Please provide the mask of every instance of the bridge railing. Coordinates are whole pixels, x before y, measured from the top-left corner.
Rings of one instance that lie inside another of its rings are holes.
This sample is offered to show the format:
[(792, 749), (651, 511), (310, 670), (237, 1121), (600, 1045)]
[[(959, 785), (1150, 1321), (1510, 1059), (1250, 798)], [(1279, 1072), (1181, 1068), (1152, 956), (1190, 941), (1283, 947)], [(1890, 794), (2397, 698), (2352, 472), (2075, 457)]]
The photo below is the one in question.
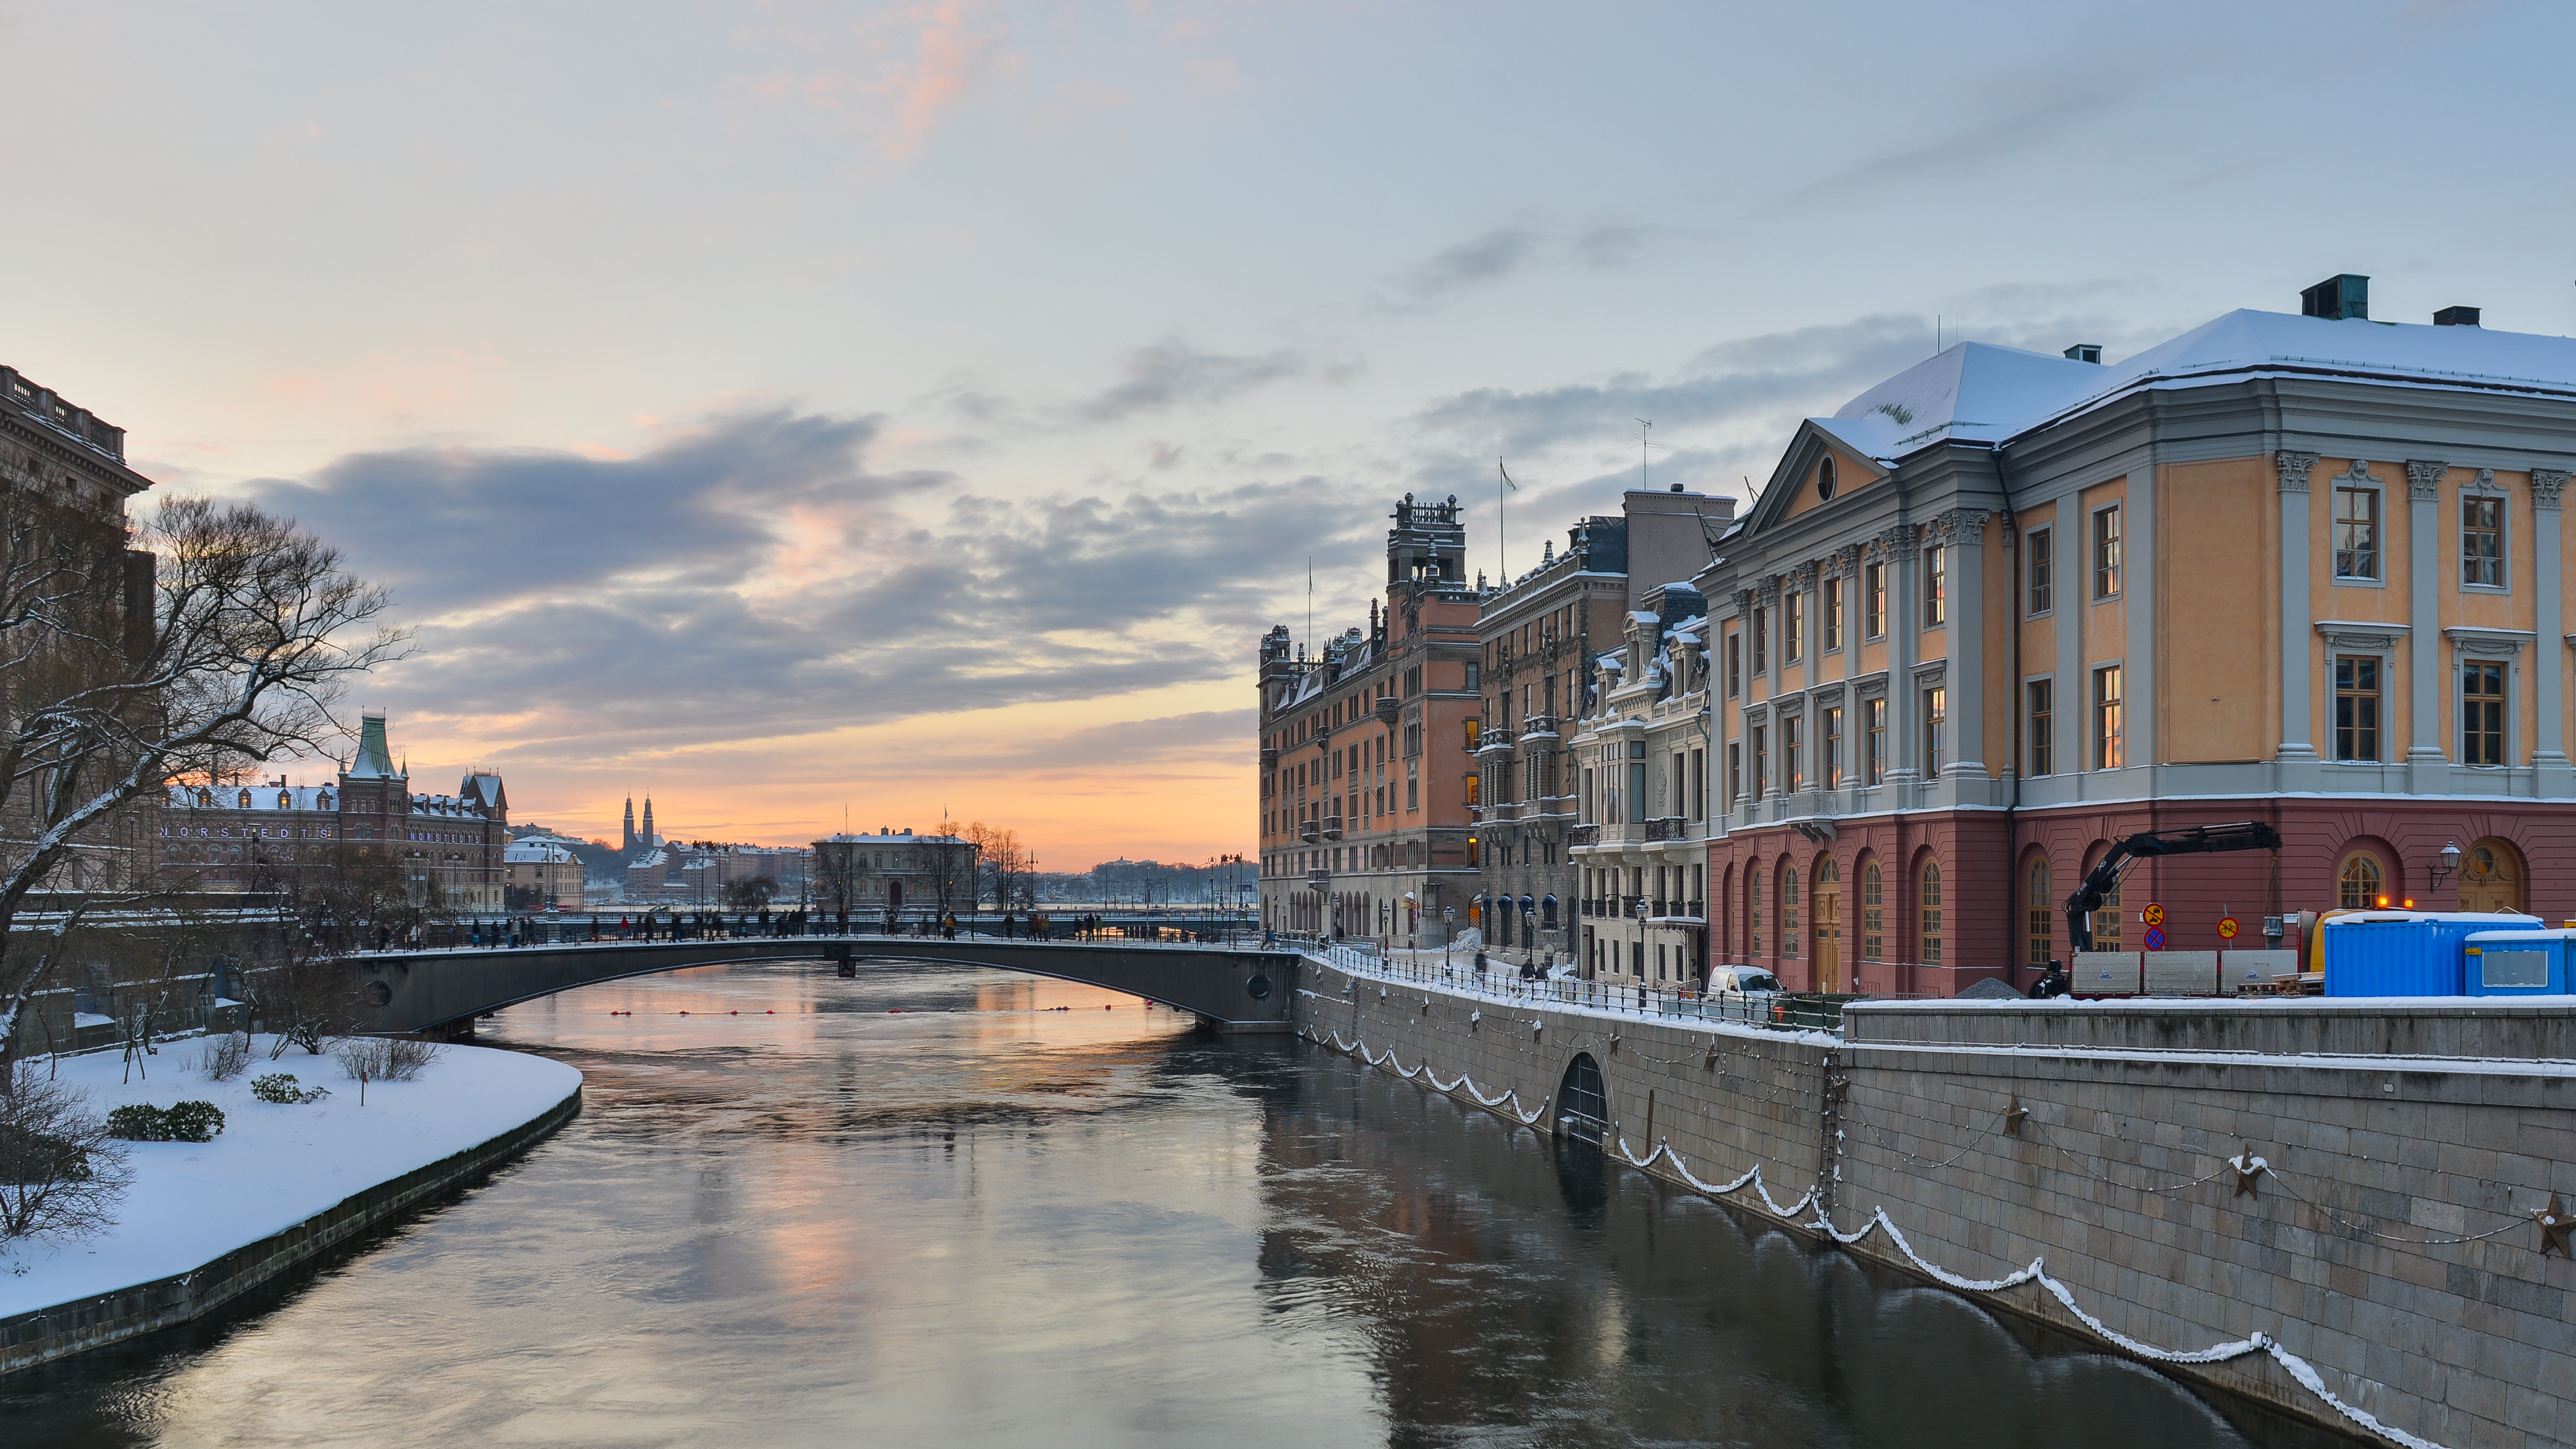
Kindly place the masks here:
[(1842, 1007), (1852, 996), (1816, 993), (1704, 993), (1685, 988), (1659, 989), (1643, 983), (1520, 978), (1516, 968), (1477, 968), (1472, 956), (1417, 952), (1388, 955), (1372, 945), (1345, 943), (1306, 948), (1308, 954), (1350, 974), (1392, 983), (1429, 985), (1502, 1004), (1542, 1005), (1677, 1022), (1733, 1023), (1779, 1030), (1842, 1031)]

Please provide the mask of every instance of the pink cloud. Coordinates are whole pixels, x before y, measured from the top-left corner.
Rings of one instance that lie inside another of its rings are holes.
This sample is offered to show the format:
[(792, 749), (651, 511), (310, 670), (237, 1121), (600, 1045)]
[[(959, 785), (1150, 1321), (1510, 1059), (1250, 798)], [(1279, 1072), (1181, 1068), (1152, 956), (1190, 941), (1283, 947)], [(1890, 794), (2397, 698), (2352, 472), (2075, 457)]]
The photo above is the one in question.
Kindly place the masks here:
[(912, 61), (890, 67), (887, 80), (896, 100), (895, 129), (884, 145), (889, 155), (909, 156), (934, 127), (941, 116), (969, 94), (990, 71), (1009, 68), (1013, 58), (999, 50), (1008, 30), (998, 25), (978, 26), (969, 15), (966, 0), (944, 0), (904, 12), (905, 28), (915, 31)]

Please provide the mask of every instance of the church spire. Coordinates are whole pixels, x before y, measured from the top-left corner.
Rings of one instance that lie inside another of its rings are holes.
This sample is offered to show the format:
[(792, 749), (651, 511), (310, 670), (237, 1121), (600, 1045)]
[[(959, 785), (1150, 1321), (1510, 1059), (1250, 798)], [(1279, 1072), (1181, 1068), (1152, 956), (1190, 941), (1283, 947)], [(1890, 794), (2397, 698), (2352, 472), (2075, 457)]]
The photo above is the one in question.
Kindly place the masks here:
[(621, 853), (631, 855), (636, 847), (636, 821), (633, 798), (628, 796), (625, 801)]

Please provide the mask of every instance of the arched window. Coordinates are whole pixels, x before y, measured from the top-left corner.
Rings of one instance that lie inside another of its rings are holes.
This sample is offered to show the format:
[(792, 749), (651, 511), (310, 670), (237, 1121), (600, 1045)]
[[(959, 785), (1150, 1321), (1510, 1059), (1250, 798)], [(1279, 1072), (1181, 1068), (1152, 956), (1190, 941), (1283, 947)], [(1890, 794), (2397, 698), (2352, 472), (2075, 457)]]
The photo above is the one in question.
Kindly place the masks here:
[(277, 809), (292, 809), (292, 798), (290, 792), (281, 790), (277, 798)]
[(1746, 879), (1747, 935), (1747, 956), (1758, 958), (1764, 951), (1760, 905), (1762, 889), (1758, 867), (1748, 868)]
[(1792, 959), (1799, 955), (1800, 917), (1799, 912), (1799, 875), (1794, 867), (1787, 867), (1782, 871), (1781, 956)]
[(1862, 924), (1861, 957), (1864, 961), (1879, 962), (1883, 954), (1883, 888), (1881, 868), (1874, 860), (1865, 865), (1862, 877)]
[(1936, 966), (1942, 964), (1942, 898), (1941, 875), (1937, 862), (1927, 860), (1922, 873), (1921, 896), (1921, 964)]
[(2028, 964), (2035, 969), (2044, 969), (2053, 957), (2053, 911), (2051, 873), (2045, 856), (2032, 861), (2029, 876), (2028, 917)]
[(252, 792), (245, 788), (238, 792), (237, 800), (238, 808), (250, 809), (253, 803)]
[(2344, 859), (2338, 874), (2338, 904), (2341, 908), (2355, 910), (2371, 908), (2381, 904), (2382, 871), (2376, 857), (2366, 852), (2357, 852)]

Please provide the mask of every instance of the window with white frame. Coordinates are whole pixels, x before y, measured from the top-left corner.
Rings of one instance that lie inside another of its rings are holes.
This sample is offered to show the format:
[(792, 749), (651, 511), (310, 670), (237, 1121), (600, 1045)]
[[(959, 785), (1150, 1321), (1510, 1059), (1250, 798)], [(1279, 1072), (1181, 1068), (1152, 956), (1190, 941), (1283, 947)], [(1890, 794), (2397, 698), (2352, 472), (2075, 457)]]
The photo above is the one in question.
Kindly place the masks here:
[(2506, 664), (2496, 660), (2468, 660), (2462, 666), (2459, 708), (2461, 724), (2461, 763), (2473, 766), (2502, 766), (2506, 760)]
[(2351, 483), (2334, 489), (2334, 575), (2337, 579), (2375, 581), (2381, 580), (2381, 489)]
[(2053, 609), (2053, 529), (2041, 528), (2027, 533), (2025, 541), (2028, 600), (2027, 612), (2033, 616), (2047, 615)]
[(2121, 592), (2123, 567), (2123, 531), (2120, 505), (2115, 504), (2096, 511), (2092, 516), (2093, 575), (2092, 596), (2096, 601), (2107, 600), (2118, 596)]
[(1936, 546), (1926, 550), (1923, 557), (1925, 570), (1924, 601), (1924, 627), (1928, 628), (1943, 625), (1946, 621), (1946, 548)]
[(2461, 497), (2461, 582), (2464, 587), (2501, 589), (2506, 586), (2504, 555), (2505, 499), (2499, 496), (2470, 493)]

